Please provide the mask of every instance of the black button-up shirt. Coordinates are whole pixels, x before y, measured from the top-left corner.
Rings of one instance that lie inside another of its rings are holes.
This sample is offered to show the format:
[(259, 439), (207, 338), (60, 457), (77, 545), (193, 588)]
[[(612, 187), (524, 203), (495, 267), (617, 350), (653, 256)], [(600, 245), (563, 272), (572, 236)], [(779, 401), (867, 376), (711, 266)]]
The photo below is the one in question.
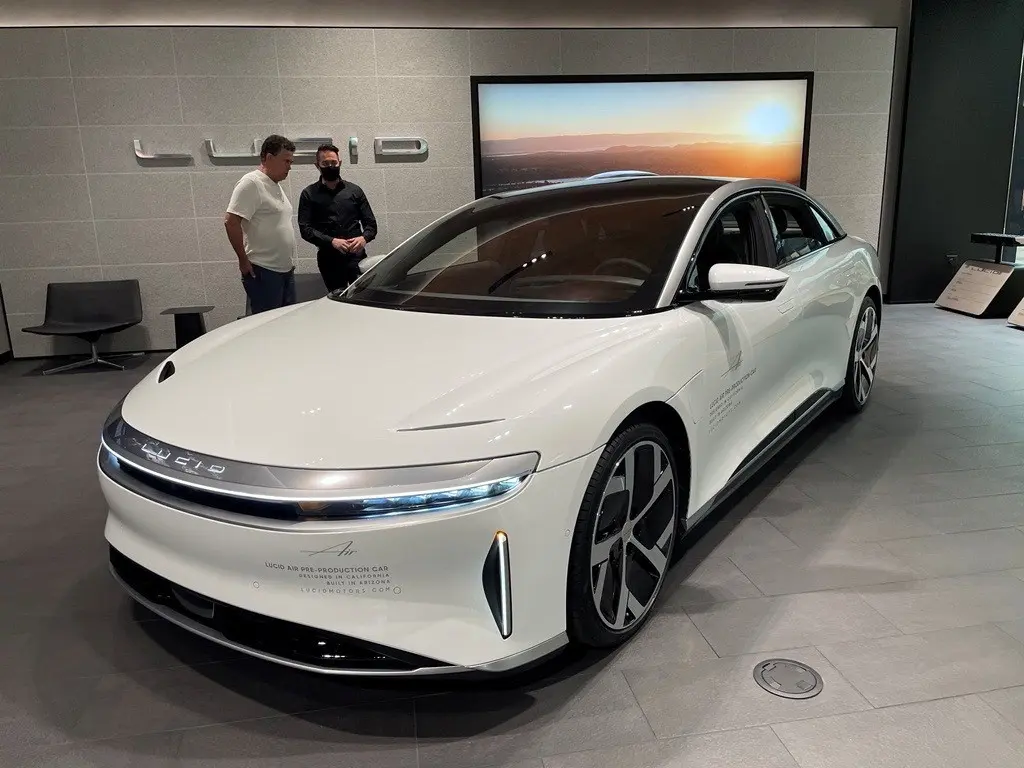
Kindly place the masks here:
[(298, 223), (302, 238), (318, 247), (318, 253), (340, 253), (333, 248), (332, 242), (335, 238), (350, 239), (361, 235), (369, 243), (377, 236), (377, 222), (363, 189), (353, 182), (342, 179), (333, 190), (319, 180), (306, 187), (299, 196)]

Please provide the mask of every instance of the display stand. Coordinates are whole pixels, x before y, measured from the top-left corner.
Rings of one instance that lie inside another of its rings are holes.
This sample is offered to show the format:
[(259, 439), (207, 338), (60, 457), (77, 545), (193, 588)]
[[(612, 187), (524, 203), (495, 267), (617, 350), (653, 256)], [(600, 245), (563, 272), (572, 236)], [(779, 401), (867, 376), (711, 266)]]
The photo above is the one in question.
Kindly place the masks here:
[(937, 307), (980, 318), (1007, 318), (1024, 297), (1024, 266), (978, 261), (967, 261), (960, 268), (936, 302)]
[[(1024, 246), (1024, 236), (1005, 234), (1007, 233), (971, 233), (971, 242), (975, 244), (982, 244), (995, 246), (995, 263), (1005, 263), (1003, 257), (1003, 248), (1008, 247), (1015, 248)], [(1014, 250), (1014, 258), (1007, 263), (1013, 264), (1016, 260), (1016, 250)]]
[(1021, 301), (1010, 315), (1007, 322), (1008, 325), (1024, 330), (1024, 299)]

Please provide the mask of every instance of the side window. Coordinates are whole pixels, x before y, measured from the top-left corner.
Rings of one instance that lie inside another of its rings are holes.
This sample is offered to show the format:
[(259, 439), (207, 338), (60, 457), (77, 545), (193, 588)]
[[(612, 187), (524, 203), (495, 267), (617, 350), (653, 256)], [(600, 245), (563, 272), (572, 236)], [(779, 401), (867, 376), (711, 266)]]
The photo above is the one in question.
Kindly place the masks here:
[(836, 235), (816, 210), (805, 200), (791, 195), (779, 194), (764, 195), (768, 210), (775, 247), (777, 265), (784, 265), (821, 248), (836, 240)]
[(731, 203), (709, 226), (687, 279), (687, 291), (709, 291), (709, 272), (714, 265), (723, 263), (758, 264), (759, 221), (754, 201), (750, 198)]

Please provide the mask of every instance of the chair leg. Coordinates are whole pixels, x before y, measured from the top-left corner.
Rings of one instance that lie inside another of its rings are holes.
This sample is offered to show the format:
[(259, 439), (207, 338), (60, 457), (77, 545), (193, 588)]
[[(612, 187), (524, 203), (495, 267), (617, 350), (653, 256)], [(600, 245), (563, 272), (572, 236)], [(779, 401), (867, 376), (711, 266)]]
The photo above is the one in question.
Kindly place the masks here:
[(129, 353), (111, 353), (106, 355), (102, 358), (98, 358), (97, 362), (102, 363), (100, 364), (113, 360), (125, 358), (136, 358), (145, 356), (148, 353), (142, 352), (133, 352)]
[(86, 359), (77, 361), (67, 364), (47, 369), (41, 372), (43, 376), (73, 370), (90, 366), (95, 364), (94, 360), (86, 358)]
[(104, 366), (124, 371), (124, 366), (118, 364), (112, 361), (119, 358), (131, 358), (143, 356), (145, 353), (140, 352), (126, 353), (116, 353), (108, 355), (104, 358), (99, 357), (97, 342), (90, 342), (91, 353), (89, 358), (64, 365), (48, 369), (43, 371), (43, 375), (68, 371), (95, 365)]

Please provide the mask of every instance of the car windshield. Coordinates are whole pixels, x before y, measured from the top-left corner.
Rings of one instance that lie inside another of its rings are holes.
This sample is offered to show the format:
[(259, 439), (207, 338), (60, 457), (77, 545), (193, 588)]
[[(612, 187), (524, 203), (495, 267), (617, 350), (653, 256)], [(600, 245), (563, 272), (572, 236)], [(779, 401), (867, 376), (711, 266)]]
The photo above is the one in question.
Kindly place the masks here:
[(650, 186), (618, 191), (611, 185), (588, 185), (570, 192), (549, 190), (503, 198), (485, 198), (442, 219), (407, 241), (348, 289), (331, 295), (334, 300), (410, 310), (486, 315), (511, 315), (541, 317), (605, 317), (636, 313), (654, 308), (685, 234), (709, 191)]

